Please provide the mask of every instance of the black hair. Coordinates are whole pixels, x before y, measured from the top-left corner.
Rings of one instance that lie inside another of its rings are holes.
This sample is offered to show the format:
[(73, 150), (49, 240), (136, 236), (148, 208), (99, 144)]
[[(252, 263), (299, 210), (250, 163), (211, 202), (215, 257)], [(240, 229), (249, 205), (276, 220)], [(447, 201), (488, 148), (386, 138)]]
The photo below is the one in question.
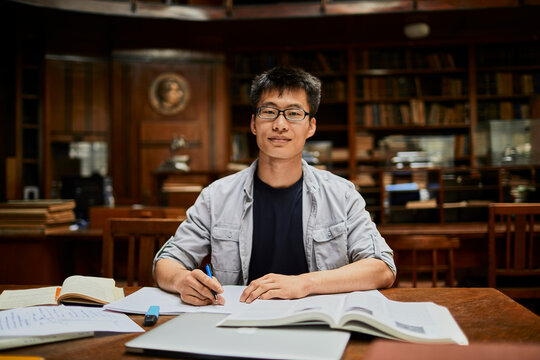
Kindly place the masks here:
[(309, 107), (309, 111), (311, 118), (315, 115), (319, 107), (321, 96), (321, 82), (318, 78), (299, 68), (278, 66), (266, 71), (255, 77), (251, 85), (250, 100), (254, 113), (259, 103), (263, 92), (271, 90), (277, 90), (281, 96), (287, 90), (302, 89), (306, 91), (307, 99)]

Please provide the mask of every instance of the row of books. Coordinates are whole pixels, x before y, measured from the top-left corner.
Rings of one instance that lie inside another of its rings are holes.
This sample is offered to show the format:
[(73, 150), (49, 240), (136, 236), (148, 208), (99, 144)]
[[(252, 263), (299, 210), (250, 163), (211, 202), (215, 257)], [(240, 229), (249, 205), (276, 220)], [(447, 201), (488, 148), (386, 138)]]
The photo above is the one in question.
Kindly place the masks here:
[(400, 69), (453, 69), (465, 66), (467, 63), (460, 59), (456, 59), (456, 55), (444, 50), (439, 51), (427, 50), (429, 51), (415, 50), (407, 51), (385, 50), (369, 50), (369, 68)]
[(25, 231), (29, 231), (37, 233), (48, 234), (69, 230), (70, 226), (75, 220), (75, 216), (74, 212), (75, 204), (75, 200), (13, 200), (0, 204), (0, 232), (8, 231), (10, 232)]
[(251, 86), (251, 80), (244, 80), (242, 81), (233, 81), (232, 88), (231, 98), (233, 103), (237, 103), (244, 104), (249, 103), (249, 98)]
[(344, 73), (346, 68), (344, 52), (331, 52), (308, 51), (300, 53), (283, 53), (261, 54), (246, 54), (234, 57), (233, 66), (237, 74), (257, 74), (269, 69), (278, 65), (286, 65), (298, 67), (310, 72), (323, 74)]
[(359, 126), (385, 126), (408, 125), (438, 125), (465, 124), (469, 122), (468, 108), (465, 104), (443, 105), (439, 103), (429, 103), (426, 110), (425, 102), (418, 99), (413, 99), (408, 102), (410, 103), (392, 104), (379, 103), (357, 106), (356, 113), (356, 124)]
[(477, 93), (480, 95), (530, 95), (536, 93), (540, 93), (540, 73), (529, 73), (517, 74), (510, 72), (482, 72), (478, 74), (477, 89)]
[[(346, 101), (346, 85), (344, 81), (339, 79), (337, 80), (327, 80), (323, 82), (322, 99), (323, 103), (329, 101)], [(233, 103), (241, 104), (245, 104), (249, 103), (249, 98), (251, 86), (251, 80), (237, 80), (233, 81), (232, 92), (232, 99)]]
[(346, 101), (346, 86), (344, 81), (340, 80), (336, 80), (332, 81), (327, 81), (323, 82), (322, 97), (322, 102), (329, 101)]
[[(468, 64), (467, 51), (462, 47), (456, 51), (445, 49), (438, 51), (431, 49), (422, 50), (418, 49), (372, 49), (368, 51), (368, 56), (364, 57), (360, 49), (356, 56), (356, 69), (447, 69), (466, 68)], [(299, 53), (287, 53), (279, 52), (242, 54), (233, 58), (233, 68), (236, 74), (256, 74), (281, 64), (287, 64), (301, 67), (309, 71), (323, 73), (344, 72), (346, 68), (346, 55), (344, 51), (323, 52), (317, 51), (306, 51)], [(540, 53), (540, 49), (534, 44), (529, 46), (520, 45), (513, 48), (506, 46), (491, 46), (478, 48), (476, 52), (476, 62), (478, 67), (510, 66), (537, 66)]]
[(279, 54), (269, 53), (263, 54), (243, 54), (239, 56), (234, 57), (233, 62), (233, 66), (235, 73), (240, 74), (257, 74), (268, 69), (272, 68), (276, 66), (280, 63)]
[(401, 98), (421, 96), (465, 96), (467, 93), (467, 80), (460, 77), (450, 77), (446, 76), (440, 77), (426, 77), (422, 78), (417, 76), (387, 76), (385, 77), (365, 77), (357, 82), (356, 96), (360, 98), (369, 99), (394, 98)]
[(317, 74), (317, 73), (321, 74), (344, 73), (346, 68), (344, 52), (319, 52), (291, 53), (287, 54), (286, 61), (288, 65), (299, 67), (307, 71)]
[(478, 48), (476, 52), (477, 67), (517, 66), (537, 66), (540, 55), (540, 49), (536, 43), (528, 45), (520, 44), (513, 47), (507, 45), (503, 46), (499, 45), (494, 45)]
[(531, 106), (527, 103), (504, 101), (496, 102), (492, 101), (484, 102), (483, 101), (478, 103), (478, 119), (481, 120), (508, 119), (526, 119), (531, 118)]

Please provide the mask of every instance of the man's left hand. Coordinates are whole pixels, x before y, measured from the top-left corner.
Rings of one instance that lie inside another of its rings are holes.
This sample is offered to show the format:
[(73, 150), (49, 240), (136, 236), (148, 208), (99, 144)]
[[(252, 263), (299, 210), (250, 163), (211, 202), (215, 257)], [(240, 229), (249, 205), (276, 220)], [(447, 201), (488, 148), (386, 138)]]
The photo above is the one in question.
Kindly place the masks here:
[(307, 294), (305, 290), (305, 284), (301, 276), (302, 275), (296, 276), (282, 275), (270, 273), (251, 282), (241, 295), (240, 300), (242, 302), (250, 303), (257, 299), (270, 299), (274, 298), (287, 299), (295, 299), (305, 297)]

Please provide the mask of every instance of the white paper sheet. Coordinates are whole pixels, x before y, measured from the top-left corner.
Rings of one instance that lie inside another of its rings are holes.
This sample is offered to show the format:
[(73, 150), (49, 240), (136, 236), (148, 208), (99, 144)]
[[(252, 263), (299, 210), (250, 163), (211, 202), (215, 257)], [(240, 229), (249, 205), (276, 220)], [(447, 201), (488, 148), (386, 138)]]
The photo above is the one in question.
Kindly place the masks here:
[(156, 305), (160, 306), (160, 315), (175, 315), (187, 312), (229, 313), (238, 312), (248, 305), (239, 301), (241, 295), (246, 286), (223, 285), (224, 292), (220, 295), (226, 299), (225, 305), (215, 305), (199, 306), (189, 305), (182, 302), (179, 295), (170, 293), (155, 287), (145, 287), (124, 298), (104, 306), (105, 309), (113, 311), (135, 314), (145, 314), (149, 306)]
[(90, 331), (99, 332), (144, 332), (144, 330), (126, 315), (107, 311), (99, 308), (72, 306), (37, 306), (35, 307), (21, 308), (10, 310), (0, 312), (0, 339), (8, 337), (23, 336), (37, 336), (69, 333)]

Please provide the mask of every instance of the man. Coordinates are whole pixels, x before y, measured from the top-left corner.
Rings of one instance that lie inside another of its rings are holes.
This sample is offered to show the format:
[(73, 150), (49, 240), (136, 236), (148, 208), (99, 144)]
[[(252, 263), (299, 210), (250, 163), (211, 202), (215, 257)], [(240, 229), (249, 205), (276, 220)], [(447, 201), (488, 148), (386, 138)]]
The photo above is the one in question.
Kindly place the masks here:
[[(259, 153), (258, 159), (247, 169), (216, 181), (202, 191), (195, 204), (187, 211), (187, 219), (158, 253), (154, 261), (156, 281), (161, 288), (178, 293), (184, 302), (196, 305), (223, 304), (221, 284), (248, 284), (240, 299), (248, 303), (258, 299), (280, 298), (285, 299), (301, 298), (311, 294), (335, 293), (389, 287), (394, 281), (396, 271), (391, 250), (379, 233), (365, 208), (365, 202), (350, 182), (329, 172), (313, 168), (301, 159), (305, 140), (314, 135), (316, 128), (316, 116), (321, 94), (321, 81), (302, 70), (277, 67), (258, 76), (253, 81), (250, 97), (254, 110), (251, 120), (251, 131), (256, 137)], [(215, 277), (211, 278), (197, 268), (209, 253)]]

